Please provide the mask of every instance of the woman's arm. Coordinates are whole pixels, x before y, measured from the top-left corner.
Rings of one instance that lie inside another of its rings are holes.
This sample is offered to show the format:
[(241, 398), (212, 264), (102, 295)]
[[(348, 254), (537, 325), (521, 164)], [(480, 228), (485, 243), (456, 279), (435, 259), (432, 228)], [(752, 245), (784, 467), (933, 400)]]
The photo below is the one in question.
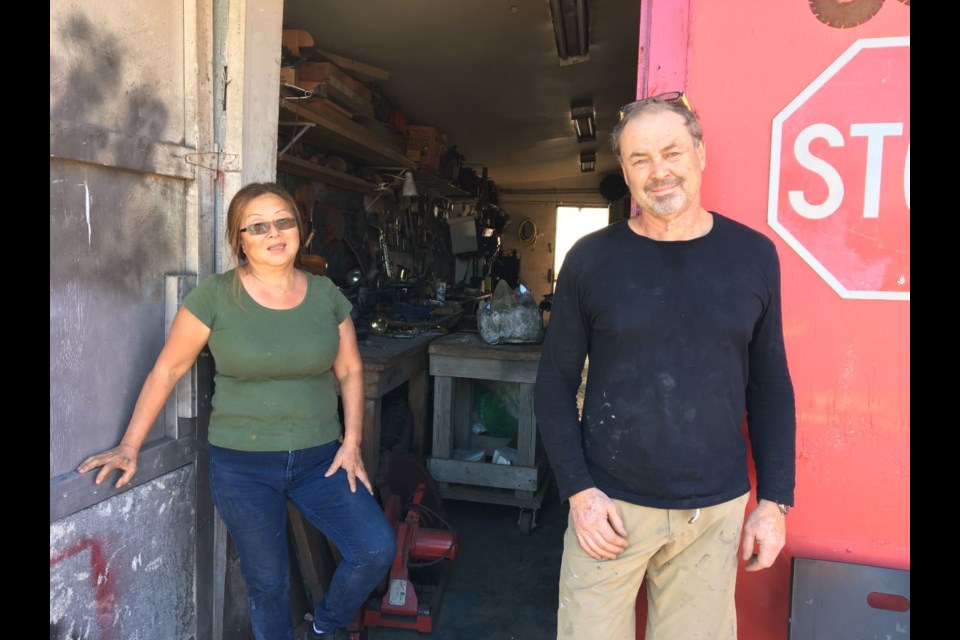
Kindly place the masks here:
[(363, 464), (361, 448), (364, 400), (363, 395), (362, 360), (359, 352), (354, 325), (351, 317), (347, 316), (339, 326), (340, 345), (337, 357), (333, 365), (333, 371), (339, 382), (344, 416), (344, 433), (343, 442), (330, 468), (326, 473), (328, 477), (341, 467), (346, 471), (352, 493), (356, 491), (357, 477), (372, 495), (373, 487)]
[(154, 423), (179, 379), (190, 369), (210, 336), (210, 329), (189, 311), (182, 307), (176, 313), (166, 342), (142, 387), (126, 430), (120, 442), (116, 447), (88, 457), (76, 470), (82, 474), (101, 466), (94, 483), (99, 484), (114, 470), (123, 470), (122, 474), (115, 486), (120, 488), (128, 484), (136, 472), (138, 454)]

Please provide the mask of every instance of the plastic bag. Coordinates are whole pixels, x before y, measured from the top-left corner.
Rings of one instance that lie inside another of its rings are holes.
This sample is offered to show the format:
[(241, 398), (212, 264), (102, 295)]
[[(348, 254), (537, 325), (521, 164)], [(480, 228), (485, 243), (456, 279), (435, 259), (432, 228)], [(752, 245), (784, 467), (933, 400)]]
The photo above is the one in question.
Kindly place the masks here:
[(473, 385), (474, 405), (476, 416), (476, 421), (482, 424), (487, 434), (497, 437), (516, 437), (519, 425), (517, 404), (514, 399), (510, 397), (509, 393), (502, 393), (495, 387), (495, 383), (491, 385), (475, 381)]

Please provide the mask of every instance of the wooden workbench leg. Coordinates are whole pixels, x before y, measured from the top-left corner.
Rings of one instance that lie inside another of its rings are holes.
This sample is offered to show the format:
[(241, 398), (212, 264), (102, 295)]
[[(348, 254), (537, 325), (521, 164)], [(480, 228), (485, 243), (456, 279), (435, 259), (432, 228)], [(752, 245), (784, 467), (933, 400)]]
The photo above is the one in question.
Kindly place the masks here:
[(413, 416), (412, 448), (414, 453), (421, 455), (425, 455), (425, 419), (428, 401), (428, 377), (426, 369), (421, 369), (411, 374), (408, 383), (408, 400)]
[(434, 414), (433, 423), (432, 456), (441, 459), (448, 459), (452, 457), (452, 421), (451, 414), (453, 398), (453, 379), (448, 376), (434, 376)]
[(361, 450), (365, 469), (371, 482), (375, 485), (379, 470), (381, 409), (382, 405), (380, 400), (365, 399), (364, 406)]
[(307, 592), (311, 612), (327, 591), (335, 566), (332, 560), (332, 555), (323, 536), (304, 519), (301, 514), (292, 504), (288, 503), (288, 515), (291, 532), (293, 536), (293, 546), (303, 582)]
[(518, 454), (516, 464), (520, 466), (529, 467), (535, 466), (536, 431), (534, 408), (534, 384), (519, 383), (518, 432), (517, 440), (518, 444)]

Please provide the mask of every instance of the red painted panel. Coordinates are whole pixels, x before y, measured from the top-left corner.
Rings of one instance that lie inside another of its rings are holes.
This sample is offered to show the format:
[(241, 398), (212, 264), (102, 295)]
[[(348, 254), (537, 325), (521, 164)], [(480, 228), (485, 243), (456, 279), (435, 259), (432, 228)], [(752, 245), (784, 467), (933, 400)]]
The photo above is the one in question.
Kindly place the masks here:
[[(683, 88), (703, 121), (708, 158), (703, 187), (703, 204), (766, 233), (778, 245), (782, 266), (786, 341), (797, 396), (798, 440), (796, 507), (788, 517), (788, 543), (775, 566), (763, 572), (739, 574), (737, 596), (740, 640), (787, 640), (791, 560), (794, 556), (868, 564), (910, 570), (910, 445), (909, 160), (909, 100), (901, 101), (892, 114), (882, 114), (884, 122), (901, 118), (905, 128), (887, 149), (902, 157), (884, 157), (884, 182), (879, 196), (878, 219), (889, 225), (892, 217), (899, 216), (879, 244), (900, 267), (882, 278), (882, 287), (895, 286), (898, 274), (905, 274), (907, 296), (901, 299), (846, 298), (767, 222), (775, 118), (860, 39), (909, 37), (911, 8), (906, 3), (887, 0), (874, 17), (857, 27), (838, 29), (825, 25), (814, 16), (807, 1), (731, 0), (646, 0), (641, 3), (641, 38), (637, 96)], [(823, 109), (848, 124), (879, 118), (856, 93), (865, 90), (884, 90), (869, 83), (884, 82), (882, 56), (861, 59), (849, 93), (840, 88), (826, 92)], [(838, 228), (822, 230), (823, 235), (857, 233), (856, 223), (850, 220)], [(864, 180), (865, 166), (844, 166), (854, 181)], [(638, 638), (642, 638), (646, 606), (638, 601)], [(674, 86), (677, 78), (685, 79), (685, 87)]]

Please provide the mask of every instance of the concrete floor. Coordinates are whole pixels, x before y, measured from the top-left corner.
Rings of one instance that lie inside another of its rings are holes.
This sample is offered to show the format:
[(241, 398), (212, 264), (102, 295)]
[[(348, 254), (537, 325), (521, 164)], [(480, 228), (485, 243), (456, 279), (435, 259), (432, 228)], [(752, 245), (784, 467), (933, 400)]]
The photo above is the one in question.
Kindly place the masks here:
[(518, 524), (520, 508), (505, 505), (449, 500), (443, 502), (445, 519), (459, 536), (459, 553), (450, 565), (446, 587), (442, 590), (438, 612), (433, 617), (433, 629), (430, 633), (386, 627), (366, 627), (366, 640), (554, 640), (556, 636), (556, 616), (562, 537), (566, 527), (568, 506), (559, 502), (555, 487), (551, 485), (536, 516), (537, 526), (528, 534), (523, 534)]

